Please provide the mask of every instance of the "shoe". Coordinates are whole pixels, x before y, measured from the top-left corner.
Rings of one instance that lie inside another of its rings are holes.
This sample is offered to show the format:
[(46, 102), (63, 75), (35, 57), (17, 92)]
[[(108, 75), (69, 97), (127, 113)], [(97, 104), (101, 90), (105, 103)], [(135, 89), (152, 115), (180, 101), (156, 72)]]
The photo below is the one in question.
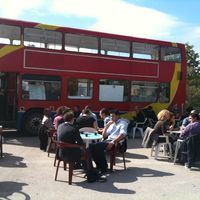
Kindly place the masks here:
[(107, 174), (108, 172), (108, 168), (104, 168), (106, 169), (100, 169), (100, 172), (101, 176)]
[(80, 162), (76, 162), (78, 163), (75, 163), (74, 169), (83, 169), (83, 167), (81, 163)]
[(103, 176), (102, 176), (98, 178), (97, 182), (101, 182), (100, 183), (108, 181), (107, 180), (107, 178)]
[(185, 165), (185, 169), (191, 169), (191, 166), (187, 163), (185, 163), (184, 167)]

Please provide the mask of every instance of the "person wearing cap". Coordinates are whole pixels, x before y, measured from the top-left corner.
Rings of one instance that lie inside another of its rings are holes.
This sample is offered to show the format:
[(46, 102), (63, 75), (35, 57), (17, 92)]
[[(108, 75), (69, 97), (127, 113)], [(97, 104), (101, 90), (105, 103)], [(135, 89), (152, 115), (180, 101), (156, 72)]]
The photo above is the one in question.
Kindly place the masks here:
[[(189, 116), (184, 118), (182, 123), (181, 130), (184, 130), (187, 125), (190, 124), (191, 121), (189, 120)], [(199, 113), (195, 110), (193, 110), (189, 113), (192, 114), (197, 114)]]

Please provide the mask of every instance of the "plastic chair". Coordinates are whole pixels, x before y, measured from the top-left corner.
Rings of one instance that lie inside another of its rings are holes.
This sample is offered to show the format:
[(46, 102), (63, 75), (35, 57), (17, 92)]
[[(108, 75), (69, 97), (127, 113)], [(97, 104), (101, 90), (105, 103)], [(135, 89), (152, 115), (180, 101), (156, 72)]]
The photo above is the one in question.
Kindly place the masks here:
[[(165, 139), (165, 142), (159, 142), (155, 145), (152, 145), (151, 154), (151, 156), (153, 156), (153, 152), (155, 152), (155, 159), (156, 159), (159, 157), (157, 156), (168, 157), (171, 159), (172, 159), (172, 150), (171, 143), (169, 141), (169, 136), (165, 135), (160, 135), (159, 138), (164, 139)], [(160, 156), (161, 150), (162, 147), (163, 149), (163, 154), (161, 155)], [(168, 153), (168, 149), (169, 151), (169, 156)]]
[[(75, 161), (63, 160), (65, 159), (60, 158), (58, 154), (57, 155), (57, 160), (58, 160), (55, 176), (55, 182), (57, 179), (58, 171), (60, 166), (60, 162), (63, 161), (64, 163), (64, 170), (66, 170), (66, 166), (68, 163), (68, 172), (69, 170), (68, 181), (69, 185), (73, 184), (72, 183), (73, 170), (74, 170)], [(73, 144), (69, 143), (60, 142), (56, 142), (57, 148), (59, 152), (59, 149), (68, 149), (77, 148), (81, 148), (85, 150), (85, 154), (81, 157), (81, 160), (85, 160), (88, 161), (88, 158), (86, 149), (84, 145)]]
[(176, 142), (175, 152), (174, 157), (174, 163), (175, 165), (177, 159), (179, 148), (180, 150), (181, 143), (185, 140), (181, 139), (178, 139)]
[(136, 124), (133, 128), (133, 140), (134, 140), (136, 132), (137, 129), (140, 133), (142, 138), (144, 137), (144, 132), (143, 127), (146, 122), (147, 122), (147, 118), (145, 118), (144, 122), (136, 122)]
[(125, 153), (127, 149), (127, 140), (128, 139), (124, 138), (117, 143), (109, 150), (107, 152), (109, 153), (110, 157), (110, 171), (113, 171), (113, 167), (116, 163), (116, 158), (117, 154), (121, 154), (121, 155), (123, 159), (124, 169), (126, 169), (125, 154)]

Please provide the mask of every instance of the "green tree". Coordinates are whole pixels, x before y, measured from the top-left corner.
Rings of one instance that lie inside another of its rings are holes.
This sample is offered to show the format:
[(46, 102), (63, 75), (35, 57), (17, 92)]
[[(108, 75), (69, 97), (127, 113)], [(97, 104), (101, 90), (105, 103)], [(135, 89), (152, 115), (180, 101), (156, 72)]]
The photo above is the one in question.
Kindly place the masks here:
[(185, 44), (186, 49), (187, 59), (187, 95), (186, 104), (195, 107), (193, 108), (200, 107), (200, 69), (200, 65), (199, 54), (195, 52), (194, 47), (194, 46), (188, 43)]

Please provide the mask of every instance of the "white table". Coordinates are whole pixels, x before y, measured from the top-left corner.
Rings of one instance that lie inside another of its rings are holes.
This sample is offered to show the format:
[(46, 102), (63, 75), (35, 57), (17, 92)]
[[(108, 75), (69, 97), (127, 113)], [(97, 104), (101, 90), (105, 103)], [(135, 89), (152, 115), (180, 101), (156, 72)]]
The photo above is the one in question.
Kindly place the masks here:
[(167, 132), (171, 133), (170, 134), (174, 133), (175, 134), (181, 134), (182, 131), (180, 130), (168, 130)]
[(89, 144), (94, 142), (98, 142), (102, 140), (101, 139), (104, 137), (100, 134), (88, 132), (83, 132), (85, 133), (81, 133), (80, 135), (84, 142), (85, 142), (86, 146), (87, 149), (89, 145)]

